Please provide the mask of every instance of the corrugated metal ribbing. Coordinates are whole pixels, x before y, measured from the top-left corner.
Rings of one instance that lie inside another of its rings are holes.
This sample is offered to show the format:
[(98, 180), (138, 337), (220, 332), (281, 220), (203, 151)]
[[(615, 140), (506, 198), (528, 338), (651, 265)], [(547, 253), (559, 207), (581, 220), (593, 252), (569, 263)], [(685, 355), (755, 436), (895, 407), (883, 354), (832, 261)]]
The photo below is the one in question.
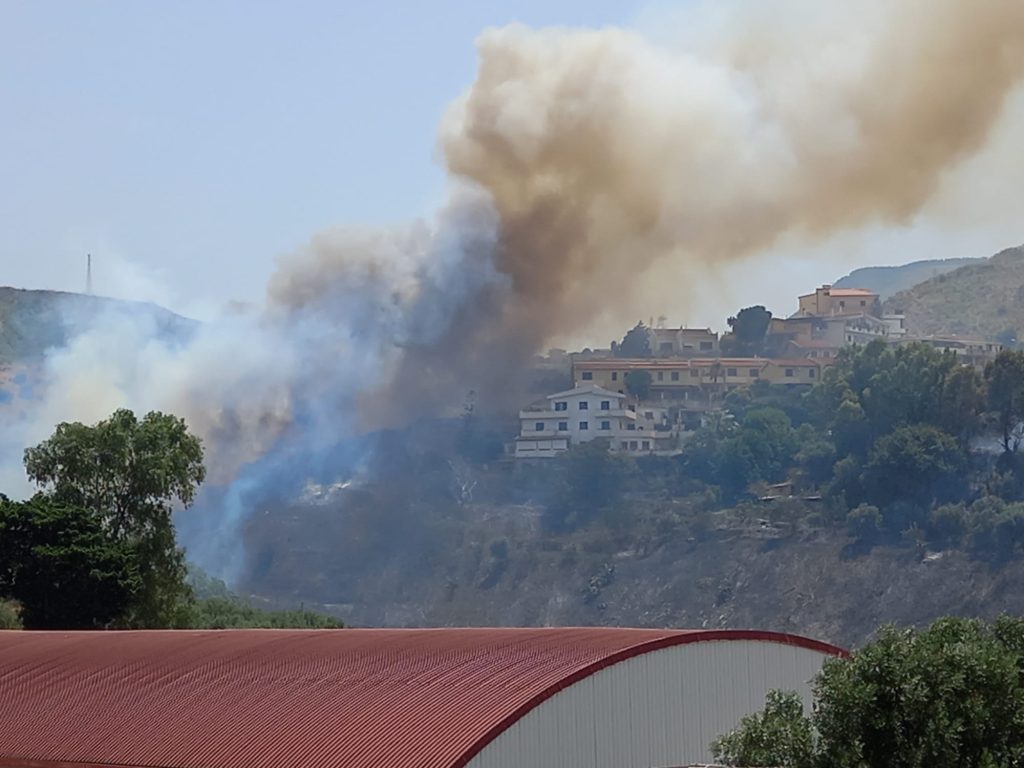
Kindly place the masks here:
[(769, 637), (788, 644), (816, 644), (797, 638), (764, 633), (597, 629), (493, 629), (278, 631), (271, 630), (80, 633), (0, 632), (0, 766), (67, 763), (168, 768), (287, 768), (300, 766), (458, 768), (539, 703), (608, 666), (666, 646), (706, 639)]

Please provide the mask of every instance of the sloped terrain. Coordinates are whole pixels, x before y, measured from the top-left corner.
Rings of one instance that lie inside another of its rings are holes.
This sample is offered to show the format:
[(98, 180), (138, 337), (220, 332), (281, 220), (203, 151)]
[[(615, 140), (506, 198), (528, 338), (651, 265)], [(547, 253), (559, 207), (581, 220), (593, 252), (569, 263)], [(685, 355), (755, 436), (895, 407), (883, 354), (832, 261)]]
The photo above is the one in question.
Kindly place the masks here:
[(918, 284), (981, 260), (974, 258), (960, 258), (940, 260), (922, 260), (898, 266), (867, 267), (858, 269), (832, 283), (837, 288), (864, 288), (877, 292), (883, 301), (899, 292), (910, 289)]
[(75, 335), (110, 313), (142, 323), (151, 323), (157, 335), (179, 337), (189, 333), (195, 326), (194, 322), (155, 305), (124, 301), (80, 294), (0, 287), (0, 365), (29, 364), (41, 360), (48, 349), (64, 346)]
[(1006, 250), (986, 260), (971, 264), (927, 280), (912, 288), (895, 294), (884, 303), (887, 311), (903, 311), (907, 317), (907, 327), (911, 333), (922, 334), (969, 336), (1009, 341), (1024, 332), (1024, 246)]

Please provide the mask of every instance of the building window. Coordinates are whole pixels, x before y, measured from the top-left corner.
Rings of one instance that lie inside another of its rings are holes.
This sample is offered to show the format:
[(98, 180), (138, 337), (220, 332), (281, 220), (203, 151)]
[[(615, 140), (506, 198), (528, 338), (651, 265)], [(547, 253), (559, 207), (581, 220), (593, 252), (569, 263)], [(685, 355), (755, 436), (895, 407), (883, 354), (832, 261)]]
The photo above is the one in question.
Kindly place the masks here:
[(662, 352), (673, 352), (673, 342), (661, 342), (659, 345), (659, 350)]
[(657, 374), (657, 380), (659, 381), (663, 381), (664, 379), (664, 372), (662, 371), (658, 371)]
[(865, 300), (861, 300), (860, 302), (860, 306), (862, 307), (866, 307), (866, 302)]
[(589, 430), (589, 425), (587, 421), (581, 421), (579, 424), (579, 428), (581, 431), (585, 431)]
[(544, 422), (536, 422), (535, 425), (535, 431), (541, 432), (544, 431)]
[(679, 381), (680, 379), (680, 372), (678, 371), (673, 371), (671, 374), (671, 380), (674, 381)]
[(628, 441), (621, 441), (621, 449), (624, 450), (628, 450), (629, 446), (629, 445)]
[(726, 373), (727, 376), (737, 376), (737, 369), (735, 368), (727, 368)]
[(584, 380), (592, 380), (593, 378), (593, 372), (589, 371), (585, 371), (581, 373), (581, 379)]
[(611, 373), (611, 380), (613, 381), (617, 381), (618, 379), (618, 372), (614, 371), (612, 372)]
[(709, 341), (701, 341), (700, 344), (700, 351), (709, 351), (713, 349), (713, 343)]
[(644, 412), (644, 417), (649, 420), (653, 420), (654, 416), (653, 412), (649, 411)]
[(817, 373), (816, 369), (811, 368), (808, 372), (810, 378), (816, 378), (816, 373)]
[(600, 425), (600, 429), (604, 431), (611, 430), (610, 421), (604, 420), (606, 421), (601, 421)]
[(561, 431), (568, 431), (568, 423), (564, 421), (558, 423), (558, 430)]
[(606, 411), (610, 410), (610, 401), (605, 400), (607, 401), (601, 401), (600, 408), (602, 411)]
[(751, 378), (755, 378), (759, 377), (759, 370), (755, 368), (751, 368), (750, 370), (749, 368), (749, 375)]
[(578, 402), (578, 406), (579, 410), (588, 410), (589, 406), (589, 405), (588, 401), (582, 400)]
[(845, 301), (840, 301), (839, 304), (840, 305), (840, 309), (845, 309)]
[(650, 446), (650, 445), (649, 441), (645, 440), (641, 442), (641, 446), (643, 450), (649, 450)]
[(636, 424), (631, 422), (627, 424), (627, 431), (635, 431), (636, 429)]
[(567, 411), (567, 402), (563, 401), (555, 402), (555, 411)]
[(795, 373), (793, 368), (786, 368), (785, 371), (785, 376), (789, 378), (790, 378), (794, 377)]
[(638, 446), (638, 445), (637, 441), (630, 441), (630, 449), (633, 450), (637, 450)]

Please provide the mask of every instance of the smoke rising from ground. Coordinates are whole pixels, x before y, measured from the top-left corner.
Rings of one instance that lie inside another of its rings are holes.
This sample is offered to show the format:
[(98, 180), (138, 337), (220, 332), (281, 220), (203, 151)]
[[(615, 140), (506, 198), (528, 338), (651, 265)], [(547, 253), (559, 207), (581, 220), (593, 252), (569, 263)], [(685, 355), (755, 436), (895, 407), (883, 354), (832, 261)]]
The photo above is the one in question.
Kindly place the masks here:
[(111, 315), (48, 358), (46, 395), (12, 432), (25, 446), (45, 437), (60, 420), (96, 421), (118, 406), (178, 412), (207, 441), (212, 481), (228, 488), (208, 509), (200, 537), (208, 568), (216, 572), (255, 496), (272, 484), (281, 491), (317, 475), (345, 474), (356, 459), (334, 447), (360, 431), (438, 412), (475, 389), (484, 404), (516, 400), (515, 373), (549, 340), (648, 316), (697, 292), (708, 271), (769, 249), (783, 237), (811, 242), (873, 224), (907, 222), (936, 195), (952, 170), (983, 148), (1024, 71), (1024, 4), (1017, 0), (871, 0), (852, 10), (828, 4), (782, 1), (707, 4), (677, 19), (685, 45), (656, 45), (633, 31), (503, 28), (481, 34), (477, 79), (444, 117), (439, 143), (452, 178), (452, 198), (433, 220), (383, 231), (341, 229), (320, 234), (282, 263), (270, 281), (265, 308), (205, 324), (187, 344), (156, 339), (145, 324)]

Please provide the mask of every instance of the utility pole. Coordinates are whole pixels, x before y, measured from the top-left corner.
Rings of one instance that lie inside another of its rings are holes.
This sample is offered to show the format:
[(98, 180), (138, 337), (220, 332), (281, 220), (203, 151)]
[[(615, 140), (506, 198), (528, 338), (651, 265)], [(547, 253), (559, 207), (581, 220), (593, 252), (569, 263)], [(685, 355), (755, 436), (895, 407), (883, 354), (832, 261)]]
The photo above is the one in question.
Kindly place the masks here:
[(87, 263), (86, 286), (86, 295), (92, 295), (93, 291), (92, 274), (92, 261), (91, 254), (87, 254)]

